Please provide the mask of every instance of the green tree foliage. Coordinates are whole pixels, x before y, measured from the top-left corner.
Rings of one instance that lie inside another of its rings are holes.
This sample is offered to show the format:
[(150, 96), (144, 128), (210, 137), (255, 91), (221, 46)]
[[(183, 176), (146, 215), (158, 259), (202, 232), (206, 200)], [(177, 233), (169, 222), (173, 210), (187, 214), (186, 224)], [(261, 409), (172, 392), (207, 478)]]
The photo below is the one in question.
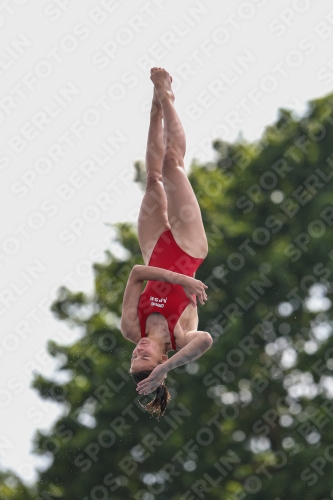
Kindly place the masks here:
[[(135, 263), (143, 264), (135, 229), (127, 224), (117, 224), (118, 241), (129, 253), (121, 260), (107, 250), (105, 262), (94, 264), (96, 293), (91, 297), (62, 288), (52, 310), (58, 319), (83, 330), (81, 339), (69, 347), (48, 342), (49, 354), (62, 360), (61, 372), (70, 374), (67, 384), (37, 376), (32, 384), (42, 398), (57, 401), (65, 410), (48, 435), (37, 431), (34, 451), (51, 459), (51, 465), (42, 473), (36, 486), (38, 499), (96, 499), (179, 500), (204, 498), (225, 500), (256, 499), (320, 500), (333, 498), (331, 475), (333, 471), (333, 358), (332, 331), (333, 211), (332, 194), (333, 172), (333, 95), (310, 102), (306, 116), (298, 118), (286, 110), (280, 110), (276, 125), (267, 128), (259, 142), (228, 144), (216, 139), (213, 146), (218, 154), (217, 162), (201, 165), (193, 161), (190, 179), (200, 205), (209, 243), (209, 254), (196, 276), (209, 286), (207, 304), (199, 306), (200, 329), (209, 331), (215, 340), (211, 349), (197, 361), (169, 372), (167, 381), (172, 397), (165, 419), (159, 423), (140, 408), (134, 385), (127, 372), (134, 344), (123, 339), (119, 330), (123, 292), (130, 271)], [(136, 163), (137, 181), (144, 185), (142, 165)]]
[(32, 500), (34, 493), (34, 488), (29, 488), (23, 484), (19, 477), (13, 472), (9, 470), (4, 471), (0, 471), (0, 496), (1, 500)]

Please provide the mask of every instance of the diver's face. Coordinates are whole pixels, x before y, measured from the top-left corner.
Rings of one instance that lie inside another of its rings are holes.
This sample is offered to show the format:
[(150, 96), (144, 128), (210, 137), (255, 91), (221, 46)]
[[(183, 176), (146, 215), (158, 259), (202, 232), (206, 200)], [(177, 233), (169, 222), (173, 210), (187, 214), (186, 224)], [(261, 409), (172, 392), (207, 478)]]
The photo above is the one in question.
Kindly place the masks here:
[(141, 339), (133, 351), (131, 361), (131, 370), (135, 372), (145, 370), (153, 370), (162, 359), (161, 347), (159, 343), (146, 337)]

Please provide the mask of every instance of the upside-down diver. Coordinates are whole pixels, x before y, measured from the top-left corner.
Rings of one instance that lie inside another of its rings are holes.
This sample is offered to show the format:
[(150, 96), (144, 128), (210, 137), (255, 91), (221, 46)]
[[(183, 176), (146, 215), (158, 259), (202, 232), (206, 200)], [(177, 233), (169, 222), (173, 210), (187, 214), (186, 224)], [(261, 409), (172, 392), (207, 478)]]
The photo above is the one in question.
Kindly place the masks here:
[[(155, 86), (152, 104), (145, 162), (147, 175), (146, 190), (143, 198), (138, 219), (138, 238), (145, 265), (135, 265), (130, 273), (124, 294), (121, 321), (121, 332), (126, 339), (137, 344), (132, 353), (130, 373), (140, 394), (147, 394), (156, 391), (154, 400), (144, 406), (151, 413), (157, 412), (159, 419), (164, 415), (167, 403), (172, 399), (163, 379), (170, 370), (196, 359), (211, 347), (213, 340), (208, 332), (197, 330), (199, 321), (196, 304), (197, 298), (203, 305), (207, 299), (206, 285), (193, 276), (208, 254), (208, 245), (199, 205), (184, 168), (186, 141), (185, 134), (174, 105), (175, 98), (171, 87), (172, 79), (166, 70), (156, 67), (151, 69), (150, 78)], [(167, 353), (170, 351), (178, 351), (169, 359)], [(146, 279), (148, 283), (142, 292), (142, 285)]]

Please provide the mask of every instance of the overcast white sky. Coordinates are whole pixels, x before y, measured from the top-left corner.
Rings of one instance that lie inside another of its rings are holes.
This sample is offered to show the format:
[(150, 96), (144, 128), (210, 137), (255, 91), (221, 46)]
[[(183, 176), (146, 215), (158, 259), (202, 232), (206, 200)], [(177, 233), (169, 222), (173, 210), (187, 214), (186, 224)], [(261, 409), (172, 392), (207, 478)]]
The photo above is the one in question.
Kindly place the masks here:
[(177, 108), (187, 135), (186, 167), (193, 157), (205, 161), (215, 158), (210, 142), (217, 138), (234, 141), (240, 132), (249, 140), (260, 137), (265, 126), (275, 121), (278, 107), (292, 108), (301, 113), (305, 110), (307, 101), (331, 93), (333, 83), (333, 9), (330, 0), (259, 0), (224, 2), (217, 0), (144, 0), (132, 1), (53, 0), (8, 0), (0, 5), (1, 46), (0, 55), (1, 92), (0, 97), (0, 124), (1, 130), (0, 161), (2, 210), (1, 215), (0, 260), (1, 269), (0, 312), (2, 323), (0, 342), (0, 469), (13, 469), (25, 482), (30, 483), (36, 478), (36, 468), (46, 465), (31, 453), (31, 441), (36, 429), (47, 430), (61, 412), (55, 405), (43, 402), (30, 387), (33, 370), (50, 377), (56, 368), (44, 349), (49, 338), (63, 344), (74, 342), (77, 334), (55, 320), (48, 309), (59, 286), (66, 285), (73, 290), (91, 291), (93, 282), (91, 263), (104, 260), (104, 250), (112, 247), (112, 230), (104, 223), (122, 221), (136, 222), (142, 193), (133, 181), (135, 160), (144, 159), (153, 84), (149, 78), (151, 66), (165, 67), (173, 77)]

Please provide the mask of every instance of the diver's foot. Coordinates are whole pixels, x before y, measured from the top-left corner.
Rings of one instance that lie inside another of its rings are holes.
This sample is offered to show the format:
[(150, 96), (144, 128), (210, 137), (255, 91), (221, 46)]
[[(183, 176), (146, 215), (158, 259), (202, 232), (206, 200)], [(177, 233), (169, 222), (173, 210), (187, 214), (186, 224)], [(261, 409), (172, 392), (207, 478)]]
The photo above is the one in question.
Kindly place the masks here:
[(171, 86), (172, 78), (166, 70), (158, 67), (153, 67), (155, 68), (151, 68), (151, 73), (150, 78), (154, 84), (156, 96), (161, 105), (166, 98), (167, 98), (173, 101), (176, 99), (172, 91)]

